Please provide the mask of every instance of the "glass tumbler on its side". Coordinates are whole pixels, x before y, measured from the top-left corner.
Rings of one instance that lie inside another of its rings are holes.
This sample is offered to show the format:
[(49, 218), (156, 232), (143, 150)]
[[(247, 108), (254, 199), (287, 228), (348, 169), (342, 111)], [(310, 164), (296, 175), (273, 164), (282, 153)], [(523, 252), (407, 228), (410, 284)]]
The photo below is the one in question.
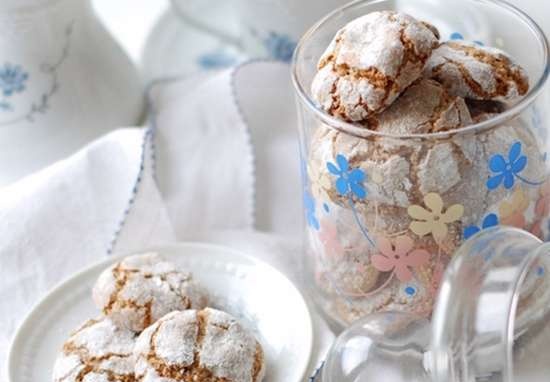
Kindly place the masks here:
[(542, 242), (527, 232), (508, 227), (495, 227), (478, 234), (460, 247), (448, 268), (436, 303), (432, 323), (413, 314), (388, 312), (370, 315), (355, 323), (337, 339), (315, 381), (330, 382), (468, 382), (477, 381), (500, 382), (547, 382), (550, 374), (550, 287), (550, 244)]
[[(541, 239), (549, 238), (550, 196), (549, 164), (547, 160), (550, 94), (548, 84), (548, 42), (539, 27), (525, 14), (504, 2), (493, 0), (459, 0), (452, 2), (428, 0), (381, 0), (355, 2), (335, 11), (312, 28), (299, 43), (293, 62), (293, 77), (298, 101), (304, 201), (307, 240), (304, 258), (304, 276), (313, 298), (335, 324), (344, 326), (368, 314), (386, 311), (406, 312), (430, 318), (443, 273), (457, 248), (477, 232), (498, 225), (514, 226), (531, 232)], [(458, 36), (503, 49), (516, 59), (529, 73), (531, 87), (529, 93), (516, 105), (488, 120), (455, 131), (410, 135), (384, 134), (334, 118), (319, 109), (309, 93), (317, 68), (317, 62), (338, 30), (350, 21), (368, 13), (381, 10), (403, 11), (434, 24), (442, 33), (442, 40)]]

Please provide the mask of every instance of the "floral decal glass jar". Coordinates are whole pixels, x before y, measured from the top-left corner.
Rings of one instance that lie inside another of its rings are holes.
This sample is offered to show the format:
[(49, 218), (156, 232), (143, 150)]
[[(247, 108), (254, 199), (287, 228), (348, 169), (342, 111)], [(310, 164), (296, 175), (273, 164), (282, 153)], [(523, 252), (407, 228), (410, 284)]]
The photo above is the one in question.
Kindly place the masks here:
[(309, 91), (317, 69), (317, 62), (337, 31), (351, 20), (374, 11), (387, 10), (402, 11), (402, 3), (397, 1), (356, 2), (336, 11), (312, 28), (300, 42), (294, 58), (293, 77), (298, 97), (303, 184), (307, 243), (304, 274), (317, 302), (335, 322), (345, 325), (367, 314), (383, 311), (403, 311), (429, 317), (445, 269), (459, 246), (479, 231), (498, 225), (514, 226), (531, 232), (542, 239), (550, 237), (550, 181), (548, 160), (548, 98), (548, 44), (542, 32), (529, 17), (512, 7), (497, 1), (462, 0), (452, 3), (415, 0), (407, 2), (405, 11), (433, 23), (442, 31), (455, 31), (442, 37), (442, 41), (460, 38), (505, 49), (525, 67), (530, 76), (531, 90), (519, 103), (507, 110), (470, 126), (446, 132), (404, 135), (384, 134), (334, 118), (318, 108)]

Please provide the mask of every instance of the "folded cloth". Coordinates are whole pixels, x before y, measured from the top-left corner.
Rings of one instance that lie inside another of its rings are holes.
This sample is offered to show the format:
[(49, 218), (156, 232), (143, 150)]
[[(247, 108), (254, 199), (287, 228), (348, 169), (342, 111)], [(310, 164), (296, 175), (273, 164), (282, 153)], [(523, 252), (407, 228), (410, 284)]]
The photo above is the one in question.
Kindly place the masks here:
[(152, 177), (151, 144), (151, 134), (149, 130), (139, 129), (124, 129), (112, 133), (85, 148), (75, 155), (0, 191), (0, 294), (0, 365), (4, 365), (10, 340), (17, 326), (33, 305), (57, 283), (83, 267), (97, 261), (111, 252), (135, 250), (152, 242), (174, 240), (174, 235), (160, 196)]
[[(189, 79), (156, 84), (151, 93), (154, 122), (148, 129), (131, 128), (118, 130), (89, 145), (73, 156), (0, 191), (0, 324), (0, 365), (4, 365), (11, 337), (31, 307), (57, 283), (82, 268), (112, 254), (142, 250), (157, 243), (188, 239), (209, 241), (229, 246), (265, 260), (281, 270), (298, 284), (300, 276), (296, 262), (300, 255), (300, 191), (293, 100), (286, 65), (258, 61), (208, 77), (200, 75)], [(314, 353), (309, 373), (316, 368), (334, 337), (322, 319), (311, 308), (315, 330)], [(274, 111), (267, 107), (265, 99), (273, 99)], [(262, 228), (269, 233), (254, 233), (253, 228)], [(207, 234), (215, 229), (227, 233)]]
[(182, 80), (160, 82), (152, 87), (151, 96), (154, 112), (153, 119), (157, 127), (157, 165), (158, 183), (179, 240), (186, 239), (207, 228), (221, 229), (252, 228), (293, 237), (301, 236), (302, 209), (295, 106), (290, 76), (290, 67), (282, 63), (266, 61), (251, 61), (234, 69), (223, 71), (213, 76), (200, 75)]

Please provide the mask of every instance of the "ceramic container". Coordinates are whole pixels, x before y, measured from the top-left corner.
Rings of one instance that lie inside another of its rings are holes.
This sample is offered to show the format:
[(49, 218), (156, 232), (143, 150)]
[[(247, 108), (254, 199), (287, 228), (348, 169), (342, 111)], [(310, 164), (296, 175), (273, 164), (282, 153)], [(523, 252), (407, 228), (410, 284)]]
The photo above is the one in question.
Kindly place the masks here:
[(296, 43), (307, 27), (324, 14), (346, 3), (346, 0), (229, 0), (224, 2), (231, 5), (238, 26), (237, 30), (228, 28), (224, 25), (212, 21), (210, 15), (212, 7), (218, 7), (217, 0), (172, 0), (174, 9), (183, 19), (208, 33), (218, 36), (221, 40), (240, 47), (253, 56), (266, 57), (287, 62), (291, 59)]
[[(307, 245), (304, 257), (304, 276), (314, 298), (332, 320), (343, 327), (366, 315), (386, 311), (400, 311), (430, 317), (443, 273), (458, 247), (479, 231), (498, 225), (514, 226), (531, 232), (542, 239), (549, 237), (550, 195), (550, 168), (547, 160), (549, 123), (548, 42), (539, 27), (525, 14), (504, 2), (493, 0), (461, 0), (452, 2), (428, 0), (381, 0), (377, 1), (357, 1), (335, 11), (308, 31), (298, 46), (293, 64), (293, 75), (298, 101)], [(351, 20), (376, 10), (399, 10), (435, 24), (440, 30), (444, 40), (461, 38), (504, 49), (524, 66), (531, 78), (531, 91), (520, 102), (505, 112), (480, 123), (449, 132), (405, 135), (385, 134), (335, 119), (320, 109), (310, 96), (311, 83), (320, 57), (337, 31)]]
[(2, 54), (0, 61), (0, 186), (5, 185), (69, 155), (90, 141), (119, 126), (135, 125), (141, 120), (144, 103), (141, 84), (136, 69), (97, 19), (89, 0), (4, 0), (0, 5), (0, 50)]

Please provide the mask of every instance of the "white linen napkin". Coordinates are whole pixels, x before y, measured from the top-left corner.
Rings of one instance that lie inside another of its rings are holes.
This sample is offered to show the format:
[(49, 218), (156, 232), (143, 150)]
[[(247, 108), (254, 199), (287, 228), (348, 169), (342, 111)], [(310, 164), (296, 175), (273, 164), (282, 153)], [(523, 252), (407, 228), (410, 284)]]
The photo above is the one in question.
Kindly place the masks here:
[[(290, 67), (285, 64), (267, 61), (251, 61), (234, 69), (223, 71), (213, 76), (201, 75), (184, 80), (159, 83), (152, 88), (151, 96), (157, 125), (158, 171), (158, 183), (179, 240), (186, 239), (208, 227), (218, 229), (253, 228), (296, 238), (302, 234), (302, 214), (295, 104), (290, 77)], [(208, 202), (197, 206), (197, 201), (206, 197)]]
[(159, 194), (152, 180), (152, 166), (150, 154), (151, 134), (145, 129), (125, 129), (111, 133), (69, 158), (0, 191), (0, 364), (4, 365), (10, 340), (18, 325), (33, 305), (57, 283), (86, 266), (97, 261), (112, 251), (125, 251), (140, 248), (152, 241), (169, 241), (175, 239)]
[[(295, 265), (300, 255), (299, 239), (301, 210), (297, 154), (292, 117), (294, 109), (287, 67), (281, 64), (258, 62), (208, 77), (201, 76), (181, 81), (157, 84), (151, 94), (155, 112), (154, 129), (127, 128), (111, 133), (69, 158), (0, 191), (0, 334), (0, 365), (4, 365), (10, 340), (17, 327), (34, 304), (62, 279), (112, 253), (126, 253), (159, 243), (185, 239), (210, 241), (225, 245), (259, 257), (280, 269), (295, 281), (299, 278)], [(315, 344), (310, 373), (317, 367), (335, 337), (313, 309)], [(270, 112), (265, 106), (266, 100), (275, 96), (287, 100), (277, 105), (279, 112)], [(270, 232), (261, 234), (252, 230), (259, 227)], [(213, 234), (213, 230), (229, 232)]]

